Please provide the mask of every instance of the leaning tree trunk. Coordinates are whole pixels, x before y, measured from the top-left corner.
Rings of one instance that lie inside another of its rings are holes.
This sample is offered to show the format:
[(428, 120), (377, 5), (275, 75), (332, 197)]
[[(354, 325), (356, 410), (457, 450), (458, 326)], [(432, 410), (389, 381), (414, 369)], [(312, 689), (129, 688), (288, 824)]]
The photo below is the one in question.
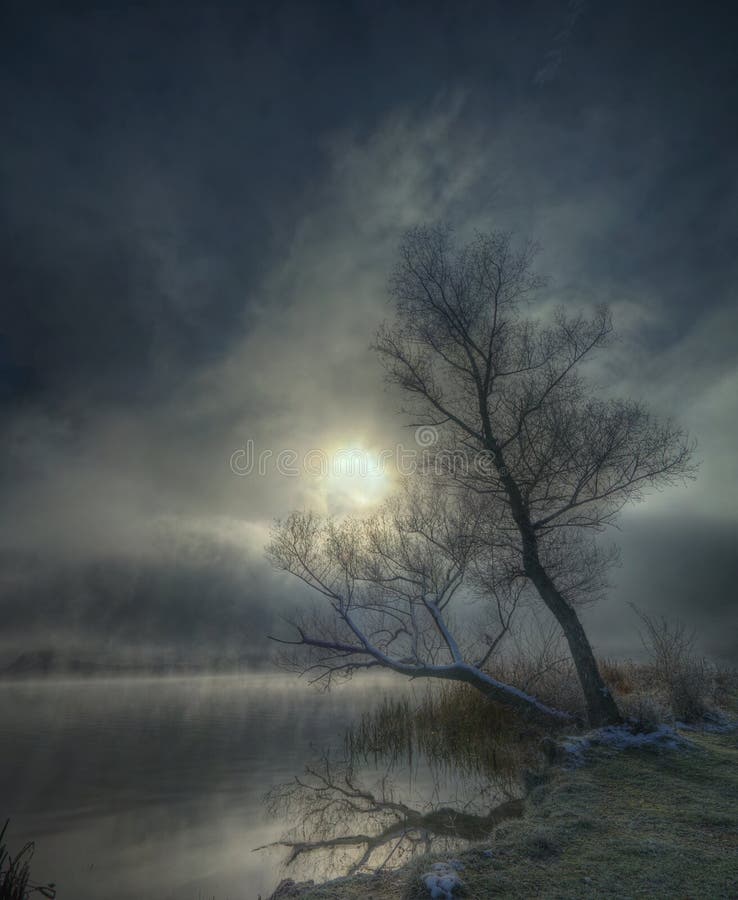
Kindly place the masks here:
[(575, 610), (560, 592), (540, 561), (536, 533), (517, 484), (506, 468), (499, 449), (494, 445), (493, 455), (507, 492), (512, 514), (521, 536), (524, 572), (536, 588), (543, 602), (555, 617), (562, 629), (575, 665), (586, 703), (589, 724), (595, 727), (620, 723), (622, 719), (616, 703), (602, 677), (585, 631)]
[(526, 573), (536, 588), (543, 601), (556, 618), (564, 633), (576, 668), (585, 699), (589, 724), (596, 727), (620, 723), (622, 719), (614, 699), (600, 673), (588, 638), (576, 612), (559, 591), (538, 560), (526, 560), (525, 567)]

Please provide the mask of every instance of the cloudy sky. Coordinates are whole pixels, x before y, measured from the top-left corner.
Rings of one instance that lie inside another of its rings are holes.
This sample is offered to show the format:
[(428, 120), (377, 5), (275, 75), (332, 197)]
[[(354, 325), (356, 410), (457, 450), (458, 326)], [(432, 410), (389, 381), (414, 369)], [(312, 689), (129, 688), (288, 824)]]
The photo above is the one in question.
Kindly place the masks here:
[(368, 344), (388, 312), (385, 283), (403, 229), (419, 222), (450, 221), (460, 233), (503, 227), (541, 242), (540, 268), (552, 279), (545, 298), (567, 305), (610, 302), (621, 339), (608, 360), (608, 388), (646, 400), (658, 414), (677, 417), (699, 438), (700, 476), (693, 485), (660, 494), (625, 514), (619, 535), (624, 560), (609, 600), (587, 615), (600, 652), (637, 652), (637, 632), (625, 601), (698, 625), (704, 650), (724, 659), (738, 656), (738, 552), (737, 184), (735, 169), (738, 73), (733, 30), (724, 4), (560, 2), (324, 2), (263, 4), (4, 4), (0, 25), (1, 179), (0, 462), (0, 653), (50, 644), (95, 645), (111, 653), (177, 647), (260, 647), (273, 617), (297, 599), (294, 586), (272, 574), (262, 557), (269, 522), (297, 506), (333, 512), (371, 508), (392, 481), (279, 475), (268, 458), (264, 474), (235, 475), (229, 461), (239, 447), (265, 451), (358, 448), (372, 454), (411, 438)]

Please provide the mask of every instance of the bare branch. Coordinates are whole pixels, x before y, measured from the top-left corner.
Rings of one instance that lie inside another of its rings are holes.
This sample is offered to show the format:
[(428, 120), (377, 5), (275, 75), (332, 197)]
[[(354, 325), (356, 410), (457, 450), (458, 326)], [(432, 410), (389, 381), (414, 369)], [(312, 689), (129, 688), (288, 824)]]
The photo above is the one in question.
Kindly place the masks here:
[[(528, 714), (566, 721), (566, 714), (540, 704), (536, 698), (492, 678), (471, 662), (478, 655), (477, 640), (463, 641), (448, 616), (454, 599), (463, 596), (464, 581), (480, 546), (481, 510), (451, 495), (423, 489), (421, 484), (407, 484), (404, 494), (387, 502), (375, 515), (362, 519), (348, 518), (340, 522), (319, 519), (311, 514), (295, 513), (275, 527), (268, 554), (274, 566), (297, 576), (327, 602), (324, 612), (294, 621), (295, 637), (272, 637), (279, 644), (295, 650), (287, 663), (319, 683), (329, 684), (335, 676), (350, 676), (358, 670), (380, 667), (414, 678), (438, 678), (472, 684), (492, 699)], [(514, 605), (501, 618), (503, 629), (508, 628)], [(488, 646), (484, 657), (487, 662), (492, 651)]]

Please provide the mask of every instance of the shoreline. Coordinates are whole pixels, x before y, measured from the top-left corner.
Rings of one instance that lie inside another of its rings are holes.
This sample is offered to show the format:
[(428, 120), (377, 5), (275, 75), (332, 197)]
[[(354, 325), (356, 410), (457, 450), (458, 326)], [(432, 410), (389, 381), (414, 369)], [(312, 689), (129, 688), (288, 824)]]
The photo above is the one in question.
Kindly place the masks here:
[[(464, 893), (446, 895), (482, 899), (496, 895), (522, 900), (531, 897), (568, 898), (602, 896), (625, 898), (640, 895), (656, 897), (688, 896), (738, 896), (738, 743), (735, 723), (725, 730), (678, 730), (679, 747), (668, 742), (619, 747), (610, 742), (586, 746), (586, 760), (552, 763), (530, 778), (523, 815), (497, 824), (488, 839), (453, 855)], [(432, 896), (422, 883), (434, 863), (450, 863), (445, 856), (418, 857), (392, 872), (346, 876), (320, 884), (283, 880), (266, 900), (402, 900)]]

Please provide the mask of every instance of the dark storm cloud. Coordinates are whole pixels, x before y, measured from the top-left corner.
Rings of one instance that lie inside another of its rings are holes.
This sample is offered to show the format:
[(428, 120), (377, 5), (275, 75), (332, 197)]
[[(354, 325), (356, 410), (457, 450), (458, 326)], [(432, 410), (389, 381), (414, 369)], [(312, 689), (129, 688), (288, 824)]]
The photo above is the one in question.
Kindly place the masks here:
[[(541, 267), (553, 277), (548, 299), (573, 304), (610, 301), (624, 338), (605, 369), (609, 389), (649, 399), (657, 412), (678, 415), (700, 437), (704, 468), (694, 487), (651, 500), (659, 561), (687, 540), (700, 543), (699, 528), (668, 529), (668, 514), (711, 520), (711, 597), (718, 615), (722, 573), (732, 572), (736, 513), (735, 236), (734, 123), (738, 83), (731, 33), (718, 7), (561, 3), (376, 4), (355, 3), (243, 5), (35, 8), (10, 3), (3, 12), (0, 99), (8, 111), (0, 156), (2, 180), (0, 365), (2, 422), (0, 539), (10, 573), (30, 554), (39, 570), (23, 577), (23, 607), (60, 624), (68, 601), (77, 628), (101, 629), (138, 621), (151, 640), (207, 627), (194, 598), (212, 584), (223, 588), (211, 619), (224, 634), (240, 616), (266, 630), (261, 597), (285, 593), (261, 567), (260, 550), (269, 520), (296, 505), (341, 508), (318, 484), (277, 477), (238, 479), (228, 468), (228, 456), (249, 437), (262, 449), (329, 447), (356, 439), (376, 448), (397, 440), (399, 421), (367, 344), (387, 311), (383, 287), (400, 233), (420, 220), (450, 219), (464, 235), (476, 227), (511, 227), (542, 242)], [(173, 550), (192, 528), (225, 555), (195, 568)], [(636, 576), (600, 612), (610, 634), (624, 595), (635, 593)], [(642, 572), (647, 557), (636, 540), (627, 553), (629, 573)], [(236, 563), (229, 533), (243, 534), (243, 572)], [(88, 606), (71, 596), (96, 572)], [(5, 608), (13, 609), (19, 584), (4, 581)], [(672, 588), (663, 584), (642, 600), (657, 605)], [(245, 571), (258, 572), (258, 592), (244, 587)], [(696, 569), (679, 583), (696, 588), (701, 578)], [(128, 606), (135, 571), (138, 601)]]

